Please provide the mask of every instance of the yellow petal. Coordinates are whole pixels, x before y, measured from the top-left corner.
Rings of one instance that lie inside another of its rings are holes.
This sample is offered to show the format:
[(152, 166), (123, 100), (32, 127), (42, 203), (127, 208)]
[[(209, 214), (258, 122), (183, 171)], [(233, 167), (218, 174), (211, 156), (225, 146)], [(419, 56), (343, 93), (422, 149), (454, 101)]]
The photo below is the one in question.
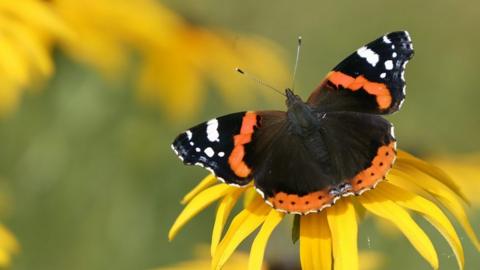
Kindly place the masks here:
[(212, 269), (221, 269), (222, 267), (241, 242), (263, 223), (267, 215), (271, 209), (271, 207), (264, 203), (263, 199), (259, 196), (257, 196), (248, 207), (239, 213), (233, 220), (227, 232), (217, 248), (216, 252), (212, 259)]
[(211, 175), (206, 176), (198, 185), (187, 194), (184, 197), (181, 202), (182, 204), (186, 204), (187, 203), (200, 192), (209, 187), (213, 185), (218, 182), (218, 181), (214, 175), (213, 174), (209, 174)]
[(24, 87), (29, 81), (31, 75), (29, 71), (29, 63), (24, 51), (21, 47), (19, 49), (18, 43), (14, 40), (6, 38), (3, 38), (0, 43), (0, 59), (3, 59), (0, 62), (0, 71), (3, 78), (7, 78), (18, 86)]
[(0, 250), (0, 267), (7, 269), (8, 269), (11, 264), (12, 258), (11, 254), (8, 252), (4, 250)]
[(480, 205), (480, 196), (477, 195), (480, 193), (480, 186), (478, 183), (478, 179), (480, 175), (480, 152), (476, 154), (463, 155), (451, 157), (449, 158), (435, 159), (435, 164), (437, 164), (447, 173), (454, 179), (469, 200), (478, 208)]
[(28, 26), (24, 23), (19, 22), (15, 20), (7, 19), (0, 16), (0, 25), (2, 25), (3, 36), (2, 41), (8, 38), (11, 42), (15, 44), (17, 51), (22, 52), (25, 56), (25, 66), (29, 69), (30, 73), (34, 68), (44, 75), (51, 75), (53, 71), (53, 64), (50, 55), (48, 43), (40, 39), (40, 34), (37, 29)]
[(20, 249), (19, 243), (18, 242), (14, 236), (6, 227), (1, 224), (0, 225), (0, 268), (8, 268), (11, 262), (11, 259), (12, 255), (17, 253)]
[(9, 253), (18, 253), (20, 249), (20, 246), (17, 240), (11, 231), (7, 228), (1, 224), (0, 225), (0, 249), (5, 251)]
[(222, 197), (228, 193), (232, 192), (238, 188), (229, 186), (225, 184), (219, 184), (205, 190), (201, 192), (195, 197), (191, 200), (189, 204), (185, 207), (172, 226), (169, 232), (168, 238), (171, 241), (182, 227), (192, 218), (201, 211), (216, 200)]
[(358, 199), (366, 209), (374, 214), (386, 219), (390, 221), (396, 225), (408, 239), (416, 249), (422, 257), (426, 259), (434, 269), (438, 269), (439, 265), (437, 254), (430, 239), (411, 217), (408, 212), (401, 207), (374, 191), (367, 192), (358, 197)]
[(334, 262), (334, 270), (355, 270), (359, 269), (358, 255), (357, 238), (358, 230), (355, 209), (349, 198), (342, 198), (332, 207), (327, 209), (327, 217), (332, 239), (333, 254)]
[(244, 203), (243, 201), (244, 207), (247, 207), (258, 194), (254, 188), (250, 188), (246, 190), (244, 194)]
[[(179, 262), (172, 265), (159, 267), (151, 270), (205, 270), (210, 269), (211, 265), (211, 259), (209, 255), (209, 246), (200, 245), (195, 247), (194, 252), (194, 257), (189, 260)], [(224, 267), (223, 270), (246, 270), (248, 266), (249, 254), (244, 252), (239, 251), (234, 253)], [(262, 269), (266, 270), (269, 268), (265, 267)]]
[(271, 209), (253, 243), (251, 248), (249, 260), (249, 265), (248, 270), (258, 270), (262, 269), (262, 264), (265, 250), (268, 240), (270, 236), (273, 231), (283, 218), (284, 214), (277, 211), (273, 209)]
[(414, 169), (415, 168), (402, 167), (401, 170), (392, 170), (392, 173), (388, 175), (389, 182), (399, 187), (409, 190), (412, 184), (413, 183), (429, 193), (451, 212), (463, 228), (472, 242), (479, 251), (480, 249), (480, 243), (468, 219), (466, 212), (457, 196), (444, 184), (429, 176)]
[(330, 230), (327, 222), (326, 211), (322, 211), (317, 214), (310, 214), (305, 216), (301, 216), (300, 221), (300, 255), (301, 265), (303, 270), (331, 270), (332, 260), (332, 247)]
[(17, 83), (10, 80), (0, 80), (0, 118), (13, 112), (17, 108), (20, 101), (20, 98), (23, 91)]
[(451, 247), (456, 257), (459, 269), (463, 269), (464, 265), (464, 254), (461, 242), (453, 226), (443, 212), (432, 202), (422, 197), (395, 186), (387, 182), (385, 182), (378, 186), (375, 193), (378, 193), (385, 197), (389, 198), (399, 205), (406, 208), (416, 211), (423, 215), (445, 238)]
[(461, 191), (459, 187), (452, 178), (441, 169), (414, 156), (406, 152), (400, 150), (396, 152), (398, 155), (397, 164), (408, 165), (406, 166), (411, 166), (429, 175), (433, 178), (441, 182), (448, 187), (453, 191), (466, 202), (468, 202), (468, 200), (464, 194)]
[(214, 255), (224, 229), (225, 224), (231, 211), (233, 207), (244, 190), (243, 189), (239, 189), (226, 195), (221, 202), (220, 202), (216, 212), (216, 216), (213, 230), (212, 234), (211, 247), (211, 257)]
[(29, 22), (36, 27), (44, 29), (57, 35), (64, 38), (72, 38), (73, 34), (71, 31), (57, 15), (49, 8), (50, 4), (39, 1), (29, 0), (25, 0), (21, 1), (17, 1), (13, 4), (9, 1), (0, 1), (0, 8), (4, 11), (10, 12), (16, 16), (21, 20), (25, 22)]

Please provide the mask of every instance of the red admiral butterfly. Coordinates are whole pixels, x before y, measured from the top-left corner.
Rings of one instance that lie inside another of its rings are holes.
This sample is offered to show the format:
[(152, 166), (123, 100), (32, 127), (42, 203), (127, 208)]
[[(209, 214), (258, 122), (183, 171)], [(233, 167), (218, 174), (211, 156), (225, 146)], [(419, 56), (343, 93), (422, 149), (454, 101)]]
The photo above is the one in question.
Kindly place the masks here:
[(343, 196), (356, 195), (373, 188), (383, 179), (393, 165), (396, 155), (396, 143), (392, 124), (380, 116), (398, 111), (405, 98), (404, 68), (414, 54), (409, 32), (401, 31), (387, 34), (362, 47), (345, 59), (331, 71), (305, 102), (290, 89), (285, 89), (287, 111), (251, 111), (229, 114), (198, 125), (179, 135), (172, 144), (172, 148), (185, 164), (205, 167), (228, 185), (245, 186), (253, 180), (256, 189), (270, 206), (281, 211), (297, 214), (316, 212), (330, 206)]

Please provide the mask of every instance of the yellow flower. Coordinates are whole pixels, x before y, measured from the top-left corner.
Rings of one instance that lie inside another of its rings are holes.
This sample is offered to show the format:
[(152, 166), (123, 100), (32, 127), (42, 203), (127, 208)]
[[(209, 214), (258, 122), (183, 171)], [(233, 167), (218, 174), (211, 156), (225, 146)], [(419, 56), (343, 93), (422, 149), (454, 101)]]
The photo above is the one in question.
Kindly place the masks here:
[[(359, 196), (342, 198), (334, 206), (315, 214), (300, 216), (299, 234), (300, 248), (300, 258), (302, 269), (319, 269), (352, 270), (359, 269), (359, 258), (357, 244), (357, 215), (366, 211), (392, 223), (403, 233), (421, 256), (435, 269), (440, 268), (436, 251), (430, 239), (411, 216), (410, 212), (418, 213), (433, 225), (446, 239), (453, 251), (457, 260), (459, 269), (464, 268), (464, 256), (462, 244), (453, 226), (439, 206), (445, 207), (461, 225), (477, 249), (480, 250), (480, 244), (468, 219), (462, 204), (464, 196), (452, 180), (442, 170), (399, 150), (397, 161), (386, 179), (374, 189)], [(219, 200), (211, 241), (212, 269), (220, 269), (234, 252), (242, 241), (260, 227), (250, 250), (249, 265), (250, 270), (261, 268), (267, 241), (275, 227), (281, 222), (285, 215), (271, 208), (255, 192), (251, 185), (243, 188), (239, 188), (217, 183), (215, 177), (209, 175), (185, 197), (183, 202), (188, 203), (173, 225), (169, 233), (169, 240), (173, 239), (180, 229), (194, 216), (215, 201)], [(242, 211), (234, 217), (226, 233), (222, 235), (226, 221), (238, 199), (244, 193), (247, 204)]]
[(432, 162), (440, 166), (450, 175), (456, 179), (459, 179), (458, 184), (462, 189), (465, 193), (466, 197), (471, 201), (473, 206), (480, 207), (480, 196), (477, 195), (480, 194), (480, 186), (479, 182), (480, 174), (480, 153), (467, 155), (447, 158), (440, 158), (432, 159)]
[(2, 225), (0, 223), (0, 268), (5, 268), (9, 266), (11, 262), (11, 256), (19, 252), (19, 245), (16, 239), (10, 231)]
[(66, 40), (69, 35), (68, 31), (59, 19), (49, 8), (45, 1), (27, 0), (18, 1), (0, 0), (0, 105), (0, 115), (4, 115), (15, 109), (25, 88), (33, 85), (33, 83), (50, 76), (53, 72), (54, 67), (52, 58), (50, 54), (51, 45), (51, 38), (63, 36)]
[[(139, 86), (138, 96), (141, 100), (154, 105), (159, 105), (172, 118), (192, 116), (198, 110), (208, 85), (212, 83), (221, 94), (226, 102), (258, 97), (254, 95), (246, 95), (243, 90), (250, 84), (233, 71), (236, 66), (244, 67), (266, 80), (282, 83), (290, 76), (283, 61), (281, 49), (274, 44), (264, 39), (231, 33), (223, 30), (214, 30), (190, 24), (177, 14), (155, 0), (53, 0), (49, 1), (37, 0), (26, 0), (18, 1), (0, 0), (0, 97), (0, 114), (15, 109), (25, 88), (34, 84), (36, 78), (45, 79), (51, 77), (54, 71), (54, 64), (51, 48), (57, 44), (65, 53), (79, 61), (95, 68), (111, 79), (121, 78), (126, 71), (133, 73)], [(177, 110), (180, 105), (183, 109)]]
[[(158, 268), (155, 270), (189, 270), (193, 269), (200, 270), (210, 270), (210, 262), (209, 251), (208, 246), (206, 247), (202, 245), (195, 249), (195, 259), (193, 260), (181, 262), (174, 265), (163, 267)], [(245, 270), (248, 265), (248, 254), (241, 252), (235, 252), (230, 258), (228, 263), (224, 266), (223, 270)], [(262, 269), (266, 270), (269, 268), (265, 265)]]
[[(195, 259), (181, 262), (176, 264), (164, 267), (156, 268), (156, 270), (189, 270), (193, 269), (200, 270), (207, 270), (211, 269), (211, 265), (208, 247), (202, 246), (195, 248)], [(384, 257), (380, 253), (373, 251), (361, 251), (359, 257), (366, 263), (362, 263), (360, 270), (372, 270), (379, 269), (383, 265)], [(249, 258), (247, 253), (237, 251), (230, 257), (228, 262), (224, 265), (223, 270), (244, 270), (248, 268)], [(271, 267), (264, 262), (262, 270), (275, 269), (275, 262)], [(286, 263), (282, 261), (276, 262), (282, 266)], [(282, 267), (282, 269), (286, 269), (286, 267)]]
[[(238, 89), (245, 89), (249, 82), (240, 78), (234, 71), (234, 67), (241, 66), (249, 69), (254, 73), (270, 81), (282, 83), (289, 77), (279, 47), (263, 39), (235, 34), (220, 30), (213, 30), (190, 24), (156, 0), (87, 0), (83, 1), (73, 0), (52, 0), (52, 8), (76, 34), (76, 39), (62, 40), (61, 45), (73, 57), (97, 68), (113, 79), (131, 63), (128, 51), (134, 50), (139, 59), (138, 85), (140, 99), (147, 103), (158, 105), (172, 118), (193, 116), (202, 102), (208, 83), (213, 83), (224, 97), (226, 101), (245, 99), (256, 95), (248, 95)], [(177, 109), (181, 106), (182, 110)]]

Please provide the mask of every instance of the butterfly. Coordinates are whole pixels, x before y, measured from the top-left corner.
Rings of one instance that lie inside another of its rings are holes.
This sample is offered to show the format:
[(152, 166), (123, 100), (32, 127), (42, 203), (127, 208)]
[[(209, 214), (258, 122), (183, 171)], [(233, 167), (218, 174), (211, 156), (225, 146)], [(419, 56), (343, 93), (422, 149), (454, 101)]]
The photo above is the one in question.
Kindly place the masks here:
[(383, 180), (395, 162), (396, 154), (396, 142), (393, 125), (381, 116), (397, 112), (405, 100), (405, 84), (404, 73), (406, 65), (413, 55), (412, 41), (408, 32), (398, 31), (384, 35), (357, 50), (333, 68), (305, 102), (289, 88), (285, 90), (287, 111), (244, 111), (221, 116), (195, 126), (177, 136), (172, 145), (172, 149), (185, 164), (202, 166), (212, 172), (220, 180), (232, 186), (244, 186), (253, 181), (256, 190), (270, 206), (280, 211), (295, 214), (306, 214), (316, 212), (333, 205), (341, 197), (360, 194), (373, 188)]

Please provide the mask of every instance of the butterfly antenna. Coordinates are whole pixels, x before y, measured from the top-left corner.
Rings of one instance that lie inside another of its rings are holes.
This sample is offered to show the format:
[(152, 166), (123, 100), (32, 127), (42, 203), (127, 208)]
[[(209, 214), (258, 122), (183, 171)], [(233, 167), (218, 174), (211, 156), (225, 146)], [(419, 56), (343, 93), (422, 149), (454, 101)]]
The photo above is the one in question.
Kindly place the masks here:
[(295, 82), (296, 74), (298, 66), (300, 55), (301, 46), (302, 42), (302, 38), (300, 35), (297, 40), (298, 43), (297, 44), (296, 58), (293, 72), (292, 85), (292, 89), (295, 89)]
[(274, 87), (268, 84), (254, 76), (250, 74), (239, 68), (234, 69), (239, 73), (260, 84), (266, 87), (271, 89), (280, 94), (283, 96), (285, 96), (285, 94), (281, 91)]

